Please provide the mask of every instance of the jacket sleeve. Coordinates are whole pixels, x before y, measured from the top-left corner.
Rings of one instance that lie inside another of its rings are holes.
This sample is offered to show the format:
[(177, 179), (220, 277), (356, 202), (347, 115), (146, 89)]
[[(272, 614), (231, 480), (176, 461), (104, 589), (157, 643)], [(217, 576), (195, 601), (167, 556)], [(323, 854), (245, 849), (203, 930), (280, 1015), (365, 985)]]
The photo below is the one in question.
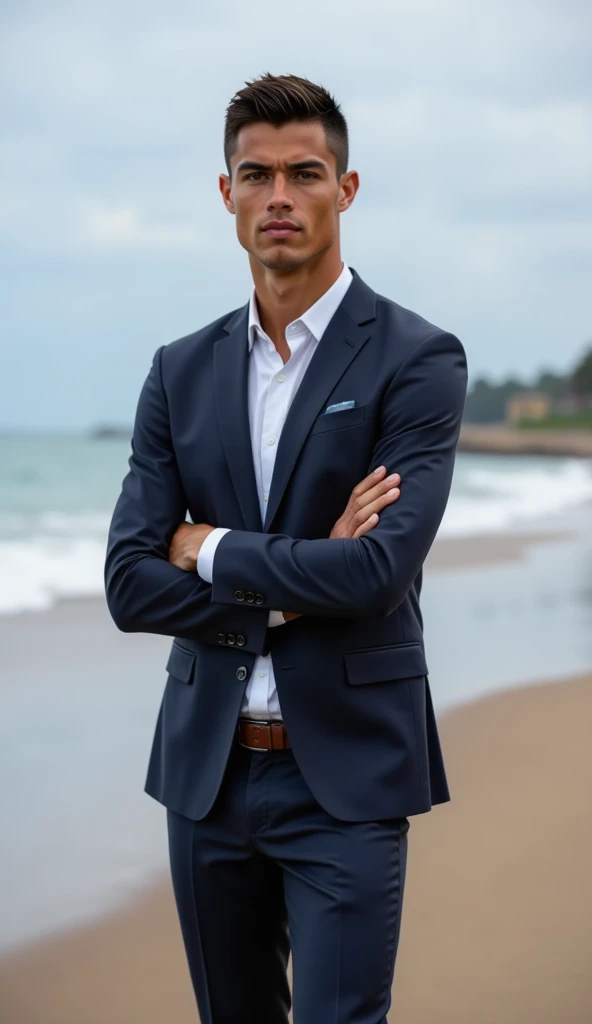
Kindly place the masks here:
[(221, 632), (244, 636), (243, 649), (259, 654), (264, 650), (269, 611), (261, 606), (237, 606), (230, 609), (227, 603), (212, 602), (212, 587), (193, 572), (186, 572), (168, 562), (168, 551), (173, 534), (186, 517), (187, 503), (177, 466), (171, 438), (168, 408), (161, 375), (162, 347), (155, 354), (151, 368), (140, 395), (135, 419), (129, 468), (112, 519), (108, 539), (105, 569), (105, 586), (108, 608), (115, 623), (123, 632), (146, 632), (218, 644)]
[(310, 615), (360, 617), (387, 616), (401, 603), (419, 572), (436, 535), (448, 501), (467, 385), (467, 368), (464, 347), (455, 335), (439, 330), (417, 346), (396, 373), (382, 399), (381, 434), (375, 446), (368, 472), (381, 465), (401, 475), (401, 493), (398, 501), (382, 510), (378, 525), (359, 539), (294, 539), (282, 534), (264, 534), (234, 530), (224, 536), (218, 546), (213, 569), (212, 600), (238, 607), (241, 591), (256, 591), (264, 596), (260, 607), (277, 608)]

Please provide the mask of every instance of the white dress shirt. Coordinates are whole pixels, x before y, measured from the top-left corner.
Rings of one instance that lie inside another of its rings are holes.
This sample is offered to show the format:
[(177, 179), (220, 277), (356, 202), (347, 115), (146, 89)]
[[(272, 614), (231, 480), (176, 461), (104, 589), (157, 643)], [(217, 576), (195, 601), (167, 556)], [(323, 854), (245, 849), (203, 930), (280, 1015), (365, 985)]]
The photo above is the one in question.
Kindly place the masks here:
[[(263, 524), (278, 444), (288, 410), (323, 334), (343, 299), (352, 279), (351, 270), (344, 264), (340, 275), (331, 287), (299, 318), (287, 325), (285, 337), (291, 354), (285, 364), (273, 343), (261, 326), (254, 287), (250, 299), (248, 329), (249, 365), (248, 374), (248, 403), (251, 439), (256, 482)], [(282, 718), (275, 682), (271, 654), (257, 656), (241, 710), (241, 715), (252, 718), (278, 720)], [(208, 582), (213, 582), (214, 556), (217, 545), (228, 529), (216, 528), (209, 534), (201, 547), (197, 561), (197, 573)], [(269, 612), (269, 626), (284, 624), (282, 610)]]

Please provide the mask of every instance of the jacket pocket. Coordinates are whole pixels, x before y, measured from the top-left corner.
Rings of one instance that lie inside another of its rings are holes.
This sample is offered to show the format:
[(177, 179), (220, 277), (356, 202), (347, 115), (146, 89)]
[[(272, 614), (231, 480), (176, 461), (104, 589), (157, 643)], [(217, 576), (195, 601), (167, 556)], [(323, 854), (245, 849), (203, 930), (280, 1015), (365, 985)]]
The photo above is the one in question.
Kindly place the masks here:
[(420, 642), (408, 642), (384, 647), (344, 652), (345, 669), (348, 682), (352, 685), (361, 685), (386, 681), (393, 681), (427, 675), (428, 671), (424, 650)]
[(321, 413), (313, 423), (310, 434), (314, 434), (320, 432), (330, 431), (363, 423), (365, 419), (366, 406), (360, 406), (329, 413)]
[(195, 653), (180, 647), (173, 643), (166, 666), (167, 673), (185, 683), (191, 683), (193, 680), (193, 675), (195, 663)]

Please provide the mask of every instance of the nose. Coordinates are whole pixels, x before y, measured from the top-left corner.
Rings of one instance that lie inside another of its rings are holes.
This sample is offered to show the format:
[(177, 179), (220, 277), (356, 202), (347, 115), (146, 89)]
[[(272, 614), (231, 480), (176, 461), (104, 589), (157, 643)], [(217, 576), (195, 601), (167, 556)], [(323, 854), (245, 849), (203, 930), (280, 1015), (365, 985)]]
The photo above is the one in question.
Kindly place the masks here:
[(279, 209), (292, 209), (294, 204), (288, 193), (286, 177), (283, 173), (278, 172), (273, 179), (272, 193), (268, 201), (267, 208), (270, 212)]

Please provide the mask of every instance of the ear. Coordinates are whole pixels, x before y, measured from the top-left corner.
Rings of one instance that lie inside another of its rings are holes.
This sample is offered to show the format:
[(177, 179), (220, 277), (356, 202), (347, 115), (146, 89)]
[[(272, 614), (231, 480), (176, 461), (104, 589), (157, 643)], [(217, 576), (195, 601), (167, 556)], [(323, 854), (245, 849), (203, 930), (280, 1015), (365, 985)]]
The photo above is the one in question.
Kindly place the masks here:
[(231, 182), (229, 176), (226, 174), (220, 174), (219, 179), (219, 188), (222, 195), (223, 201), (226, 208), (231, 214), (236, 214), (231, 192)]
[(340, 191), (338, 206), (340, 212), (343, 212), (351, 206), (359, 187), (359, 176), (357, 171), (351, 171), (341, 176)]

